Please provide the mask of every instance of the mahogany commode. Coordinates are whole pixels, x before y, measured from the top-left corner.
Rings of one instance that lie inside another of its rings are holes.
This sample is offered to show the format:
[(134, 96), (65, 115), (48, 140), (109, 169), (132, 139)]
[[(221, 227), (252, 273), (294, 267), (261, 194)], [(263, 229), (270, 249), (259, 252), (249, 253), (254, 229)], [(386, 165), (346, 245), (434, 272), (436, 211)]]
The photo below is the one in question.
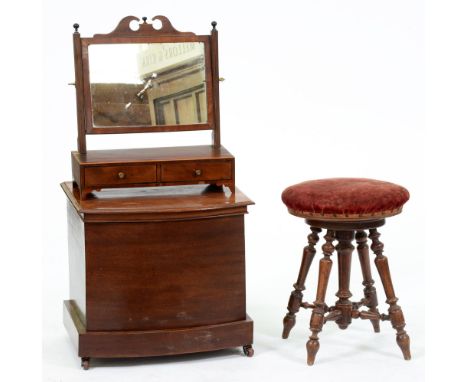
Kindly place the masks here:
[[(141, 357), (202, 352), (241, 346), (246, 356), (253, 356), (253, 322), (246, 312), (244, 216), (252, 202), (235, 186), (235, 158), (220, 143), (218, 48), (216, 21), (209, 36), (177, 31), (165, 16), (156, 16), (151, 19), (128, 16), (120, 21), (114, 31), (83, 39), (78, 31), (79, 25), (74, 25), (75, 82), (77, 101), (78, 150), (71, 153), (73, 182), (61, 183), (68, 200), (68, 218), (70, 297), (64, 304), (64, 323), (76, 347), (84, 369), (88, 369), (91, 358)], [(86, 136), (92, 134), (120, 134), (193, 131), (208, 130), (212, 132), (212, 144), (196, 146), (87, 150)]]
[(212, 191), (201, 185), (153, 189), (143, 188), (104, 190), (88, 200), (80, 200), (77, 190), (69, 183), (63, 183), (62, 187), (67, 196), (70, 276), (70, 300), (64, 302), (64, 323), (82, 358), (84, 368), (88, 367), (90, 358), (136, 357), (179, 354), (215, 350), (243, 345), (246, 355), (253, 355), (253, 323), (246, 313), (244, 234), (244, 215), (252, 202), (239, 190), (231, 194), (220, 191)]
[[(284, 318), (282, 337), (286, 339), (295, 324), (295, 315), (302, 308), (311, 308), (310, 329), (312, 333), (306, 345), (307, 351), (307, 363), (312, 366), (320, 346), (318, 335), (326, 321), (335, 321), (341, 329), (346, 329), (354, 317), (371, 320), (375, 332), (380, 332), (380, 320), (389, 320), (396, 331), (396, 339), (406, 361), (410, 359), (410, 339), (405, 330), (405, 322), (402, 310), (398, 304), (390, 274), (387, 257), (383, 255), (384, 244), (379, 240), (380, 234), (377, 229), (385, 224), (385, 218), (398, 214), (410, 196), (405, 188), (392, 183), (369, 179), (357, 178), (333, 178), (305, 182), (289, 187), (282, 193), (282, 199), (291, 214), (305, 219), (312, 231), (308, 238), (308, 244), (304, 249), (298, 277), (288, 303), (288, 312)], [(320, 261), (316, 300), (312, 303), (303, 302), (303, 292), (307, 275), (316, 251), (315, 247), (322, 229), (326, 229), (325, 242), (322, 246), (324, 256)], [(364, 289), (364, 298), (357, 302), (351, 302), (350, 281), (351, 259), (354, 248), (352, 240), (357, 242), (357, 250), (362, 272)], [(377, 295), (371, 273), (369, 254), (368, 237), (372, 240), (371, 249), (376, 254), (375, 263), (382, 282), (389, 306), (388, 314), (381, 314), (378, 309)], [(338, 258), (339, 291), (335, 294), (338, 298), (334, 306), (328, 306), (325, 301), (326, 292), (332, 265), (331, 257), (336, 248)], [(364, 305), (368, 310), (361, 310)], [(334, 246), (335, 239), (339, 243)]]

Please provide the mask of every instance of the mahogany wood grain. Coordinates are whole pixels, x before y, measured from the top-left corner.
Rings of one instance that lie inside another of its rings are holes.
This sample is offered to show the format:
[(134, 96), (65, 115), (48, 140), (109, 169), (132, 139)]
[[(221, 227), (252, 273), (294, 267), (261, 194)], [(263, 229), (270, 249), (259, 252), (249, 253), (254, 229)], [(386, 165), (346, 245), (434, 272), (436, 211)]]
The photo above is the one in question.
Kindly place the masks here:
[(250, 199), (237, 188), (235, 193), (227, 193), (222, 190), (216, 192), (210, 191), (209, 187), (202, 185), (154, 188), (108, 189), (96, 194), (94, 198), (80, 201), (77, 191), (73, 187), (72, 182), (65, 182), (60, 185), (70, 201), (85, 222), (108, 221), (161, 221), (229, 215), (241, 215), (247, 213), (247, 206), (254, 204)]
[(242, 345), (247, 355), (252, 355), (253, 325), (246, 313), (244, 228), (244, 215), (252, 202), (238, 189), (234, 194), (202, 186), (187, 186), (147, 189), (105, 190), (92, 199), (80, 201), (72, 182), (61, 184), (69, 200), (70, 302), (66, 302), (64, 323), (77, 345), (84, 369), (89, 367), (90, 357), (130, 357), (175, 354), (213, 350)]
[(88, 330), (127, 330), (172, 329), (243, 320), (246, 314), (245, 297), (244, 228), (242, 215), (188, 220), (134, 223), (124, 222), (108, 224), (88, 223), (85, 227), (87, 276), (86, 280), (87, 300), (86, 326)]
[[(72, 153), (73, 180), (79, 192), (80, 199), (85, 199), (91, 196), (92, 192), (108, 187), (133, 187), (193, 184), (203, 183), (229, 187), (231, 192), (235, 192), (234, 158), (221, 147), (220, 134), (218, 35), (215, 22), (211, 23), (213, 28), (210, 35), (197, 35), (191, 32), (178, 32), (164, 15), (152, 17), (151, 21), (161, 21), (161, 28), (155, 28), (144, 16), (141, 20), (134, 16), (124, 17), (112, 32), (105, 34), (97, 34), (89, 38), (82, 38), (78, 32), (78, 24), (74, 25), (75, 82), (77, 95), (78, 153)], [(207, 118), (206, 123), (179, 125), (146, 125), (94, 127), (89, 62), (89, 46), (99, 44), (169, 43), (182, 43), (184, 42), (199, 42), (204, 44), (205, 70), (205, 83)], [(192, 160), (217, 160), (221, 158), (230, 159), (230, 164), (225, 161), (208, 165), (206, 169), (191, 168), (199, 164), (166, 165), (162, 169), (159, 163), (165, 160), (181, 161), (186, 160), (185, 155), (192, 150), (182, 151), (178, 148), (132, 150), (120, 150), (95, 152), (88, 156), (86, 146), (86, 134), (116, 134), (154, 132), (187, 131), (194, 130), (213, 130), (212, 149), (193, 150)], [(86, 170), (91, 166), (109, 166), (113, 161), (125, 166), (134, 163), (143, 164), (156, 163), (155, 179), (141, 168), (143, 173), (116, 179), (111, 169), (95, 170)], [(130, 29), (130, 22), (139, 21), (137, 30)], [(168, 175), (168, 168), (172, 169)], [(164, 178), (160, 179), (162, 173)]]
[(74, 23), (75, 32), (73, 34), (74, 57), (75, 65), (75, 78), (76, 100), (77, 127), (78, 131), (77, 139), (78, 149), (80, 153), (86, 153), (86, 135), (84, 102), (84, 94), (83, 71), (82, 50), (80, 34), (78, 31), (79, 25)]
[(101, 358), (125, 358), (183, 354), (190, 353), (210, 351), (240, 346), (253, 343), (253, 322), (249, 316), (242, 320), (231, 322), (195, 327), (189, 327), (181, 329), (172, 329), (129, 331), (87, 331), (74, 309), (73, 301), (64, 301), (64, 321), (67, 331), (78, 347), (78, 356), (89, 360), (90, 357)]
[(308, 245), (303, 250), (303, 255), (298, 277), (296, 283), (293, 285), (294, 289), (291, 293), (287, 308), (288, 312), (283, 320), (283, 329), (282, 338), (284, 339), (288, 338), (290, 331), (294, 327), (296, 320), (295, 315), (299, 310), (302, 302), (303, 294), (302, 292), (305, 290), (305, 283), (307, 275), (316, 252), (315, 246), (319, 239), (318, 233), (322, 232), (320, 228), (310, 227), (312, 233), (308, 235)]
[[(361, 267), (362, 274), (363, 278), (364, 292), (365, 304), (369, 309), (369, 311), (374, 313), (379, 314), (379, 312), (377, 308), (378, 304), (376, 289), (374, 286), (374, 280), (373, 280), (370, 266), (369, 247), (367, 244), (367, 233), (364, 231), (358, 231), (356, 234), (357, 250)], [(370, 319), (371, 322), (376, 333), (380, 332), (380, 319)]]
[[(133, 125), (130, 127), (115, 126), (103, 127), (92, 127), (87, 133), (88, 135), (103, 134), (122, 134), (145, 133), (168, 132), (184, 132), (189, 131), (212, 130), (212, 126), (208, 124), (204, 123), (197, 123), (199, 124), (163, 125)], [(92, 120), (92, 114), (90, 114), (91, 118)]]
[(85, 168), (85, 181), (87, 186), (102, 186), (123, 185), (145, 183), (153, 183), (157, 181), (156, 165), (144, 165), (138, 164), (140, 165), (128, 165), (110, 166), (88, 167)]
[(340, 329), (346, 329), (351, 322), (352, 304), (350, 300), (352, 294), (350, 291), (350, 283), (351, 261), (354, 248), (351, 242), (354, 238), (354, 231), (336, 231), (336, 239), (338, 240), (338, 244), (336, 247), (338, 259), (338, 271), (339, 289), (336, 295), (339, 299), (334, 306), (341, 311), (341, 316), (336, 321), (336, 322)]
[[(77, 89), (77, 95), (82, 105), (77, 111), (79, 123), (79, 142), (80, 152), (86, 152), (86, 134), (116, 134), (162, 132), (204, 130), (213, 130), (216, 139), (213, 143), (215, 147), (220, 147), (219, 120), (219, 105), (219, 95), (219, 91), (214, 92), (213, 87), (218, 85), (218, 75), (214, 76), (214, 72), (218, 73), (218, 61), (213, 59), (212, 44), (213, 35), (197, 35), (191, 32), (180, 32), (176, 30), (165, 16), (158, 16), (152, 17), (152, 21), (157, 20), (162, 22), (161, 28), (155, 29), (152, 24), (147, 22), (147, 17), (140, 19), (134, 16), (124, 17), (113, 31), (107, 34), (96, 34), (92, 37), (84, 38), (76, 31), (74, 36), (76, 48), (75, 57), (75, 68), (77, 74), (75, 83), (80, 85)], [(96, 44), (120, 44), (143, 43), (182, 43), (184, 42), (202, 42), (205, 47), (205, 84), (207, 100), (207, 123), (180, 125), (147, 125), (100, 127), (95, 127), (93, 123), (91, 90), (89, 68), (89, 46)], [(128, 24), (133, 21), (139, 21), (139, 29), (133, 31)], [(218, 115), (215, 123), (215, 107)]]
[[(178, 32), (165, 16), (154, 16), (151, 21), (161, 21), (161, 28), (156, 28), (143, 17), (126, 16), (110, 34), (96, 34), (90, 38), (81, 38), (76, 23), (74, 37), (75, 70), (77, 98), (78, 152), (72, 152), (73, 182), (61, 183), (68, 200), (70, 279), (70, 300), (64, 304), (64, 323), (76, 345), (84, 369), (89, 369), (91, 357), (132, 357), (189, 353), (241, 346), (248, 357), (253, 355), (253, 323), (246, 314), (244, 232), (244, 216), (253, 202), (235, 187), (235, 159), (220, 143), (218, 37), (214, 22), (211, 35), (197, 35), (191, 32)], [(143, 126), (145, 119), (138, 119), (135, 126), (94, 127), (93, 121), (88, 47), (98, 44), (177, 43), (199, 42), (204, 44), (207, 121), (199, 124), (152, 126)], [(213, 130), (213, 145), (183, 147), (86, 151), (86, 135), (203, 130)], [(140, 22), (137, 31), (129, 28), (132, 21)], [(224, 186), (232, 192), (225, 192)]]
[(235, 192), (235, 169), (234, 158), (224, 147), (216, 148), (212, 146), (196, 146), (136, 149), (101, 150), (88, 151), (87, 153), (72, 152), (72, 165), (74, 181), (78, 189), (81, 199), (85, 199), (94, 190), (112, 187), (133, 187), (196, 184), (202, 183), (206, 184), (225, 185)]
[(161, 182), (170, 182), (197, 181), (205, 180), (205, 181), (230, 179), (232, 174), (231, 161), (219, 161), (191, 161), (164, 163), (161, 164)]
[(381, 219), (368, 221), (326, 221), (311, 219), (306, 219), (306, 224), (322, 228), (327, 229), (338, 231), (343, 230), (361, 230), (365, 229), (381, 227), (385, 224), (385, 219)]
[(326, 310), (325, 299), (328, 282), (332, 266), (332, 261), (330, 258), (334, 251), (333, 241), (335, 240), (335, 232), (331, 230), (327, 230), (325, 237), (326, 242), (323, 244), (322, 248), (324, 256), (320, 261), (319, 268), (319, 274), (316, 298), (310, 321), (310, 329), (312, 333), (306, 345), (307, 353), (307, 361), (308, 365), (313, 365), (315, 361), (315, 358), (320, 346), (318, 334), (322, 329), (324, 322), (324, 317)]
[(219, 85), (219, 71), (218, 32), (216, 28), (217, 24), (214, 20), (212, 23), (212, 29), (210, 39), (210, 50), (211, 56), (210, 58), (212, 69), (213, 110), (214, 124), (213, 128), (212, 143), (214, 147), (220, 147), (221, 143), (220, 124), (220, 108)]
[[(385, 224), (385, 219), (354, 221), (337, 220), (329, 221), (306, 219), (306, 223), (312, 227), (317, 233), (321, 229), (326, 229), (325, 242), (322, 246), (324, 256), (320, 261), (316, 300), (312, 304), (302, 301), (303, 281), (310, 265), (312, 249), (304, 249), (303, 259), (299, 273), (298, 283), (294, 285), (295, 289), (291, 295), (288, 306), (288, 313), (283, 322), (283, 338), (287, 338), (290, 330), (294, 324), (296, 314), (300, 308), (311, 308), (310, 329), (312, 333), (306, 345), (307, 353), (307, 364), (313, 365), (320, 346), (318, 335), (322, 330), (324, 323), (331, 321), (335, 321), (341, 329), (346, 329), (354, 318), (358, 318), (371, 321), (375, 332), (380, 332), (380, 321), (390, 320), (397, 333), (396, 338), (405, 360), (411, 359), (410, 346), (410, 339), (405, 329), (406, 324), (401, 307), (397, 303), (387, 259), (383, 254), (383, 244), (379, 239), (380, 234), (376, 228)], [(350, 280), (351, 260), (354, 247), (351, 242), (356, 238), (358, 254), (363, 278), (364, 292), (364, 298), (357, 302), (351, 302)], [(379, 314), (377, 296), (370, 267), (369, 250), (367, 243), (367, 228), (370, 233), (369, 237), (372, 241), (371, 249), (376, 254), (375, 263), (381, 279), (389, 306), (389, 314)], [(338, 273), (339, 289), (337, 293), (338, 301), (332, 306), (328, 306), (325, 302), (325, 297), (332, 264), (331, 255), (336, 247), (338, 257)], [(309, 235), (309, 244), (316, 245), (318, 237)], [(339, 241), (335, 248), (333, 244), (334, 239)], [(369, 310), (359, 310), (365, 305)]]
[(82, 321), (84, 321), (86, 316), (86, 266), (85, 237), (85, 226), (79, 214), (77, 214), (72, 204), (68, 200), (67, 205), (68, 237), (68, 248), (69, 270), (69, 274), (74, 276), (69, 278), (69, 298), (74, 301), (77, 314), (79, 314)]
[(403, 313), (401, 308), (397, 303), (398, 299), (395, 295), (394, 289), (389, 269), (388, 261), (387, 257), (383, 255), (384, 244), (379, 240), (380, 234), (376, 229), (370, 229), (370, 237), (372, 241), (371, 249), (376, 254), (375, 263), (379, 273), (382, 282), (389, 306), (389, 313), (392, 326), (397, 332), (396, 335), (396, 341), (402, 352), (405, 360), (411, 360), (410, 345), (410, 338), (404, 329), (406, 325)]
[[(167, 17), (160, 15), (152, 17), (151, 21), (160, 20), (160, 28), (156, 29), (152, 23), (147, 23), (147, 18), (143, 16), (142, 20), (135, 16), (126, 16), (121, 20), (113, 31), (107, 34), (95, 34), (93, 38), (132, 37), (140, 37), (167, 36), (191, 36), (195, 37), (195, 34), (191, 32), (181, 32), (175, 29)], [(133, 21), (139, 22), (139, 26), (137, 30), (131, 29), (129, 24)]]
[(76, 152), (72, 152), (72, 161), (76, 162), (80, 165), (95, 166), (113, 164), (119, 164), (134, 163), (132, 164), (163, 162), (209, 160), (220, 159), (218, 160), (234, 159), (234, 157), (225, 147), (214, 148), (210, 145), (201, 145), (197, 146), (163, 147), (153, 148), (122, 149), (102, 150), (90, 150), (84, 154)]

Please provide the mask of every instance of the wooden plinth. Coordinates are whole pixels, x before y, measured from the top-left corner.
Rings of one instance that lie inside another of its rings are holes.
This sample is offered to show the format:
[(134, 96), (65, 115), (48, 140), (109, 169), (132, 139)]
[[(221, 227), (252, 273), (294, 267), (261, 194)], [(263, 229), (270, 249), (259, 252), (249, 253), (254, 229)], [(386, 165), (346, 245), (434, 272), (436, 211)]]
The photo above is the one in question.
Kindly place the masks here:
[(132, 331), (87, 331), (76, 310), (73, 301), (65, 300), (64, 305), (63, 316), (64, 324), (73, 342), (77, 348), (79, 357), (114, 358), (172, 355), (211, 351), (234, 347), (244, 346), (253, 342), (253, 322), (248, 315), (245, 320), (220, 324), (180, 329)]

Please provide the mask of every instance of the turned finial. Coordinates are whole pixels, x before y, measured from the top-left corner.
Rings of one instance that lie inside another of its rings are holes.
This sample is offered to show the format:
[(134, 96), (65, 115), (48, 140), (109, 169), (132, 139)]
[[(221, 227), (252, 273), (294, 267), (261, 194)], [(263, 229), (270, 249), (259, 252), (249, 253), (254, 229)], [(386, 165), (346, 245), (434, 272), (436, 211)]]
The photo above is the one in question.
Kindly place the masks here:
[(73, 25), (73, 29), (74, 27), (76, 34), (78, 32), (79, 24), (78, 23), (74, 23)]
[(147, 18), (148, 17), (143, 16), (142, 19), (145, 24), (146, 24)]
[(216, 21), (212, 21), (211, 24), (213, 28), (213, 30), (216, 30), (217, 22)]

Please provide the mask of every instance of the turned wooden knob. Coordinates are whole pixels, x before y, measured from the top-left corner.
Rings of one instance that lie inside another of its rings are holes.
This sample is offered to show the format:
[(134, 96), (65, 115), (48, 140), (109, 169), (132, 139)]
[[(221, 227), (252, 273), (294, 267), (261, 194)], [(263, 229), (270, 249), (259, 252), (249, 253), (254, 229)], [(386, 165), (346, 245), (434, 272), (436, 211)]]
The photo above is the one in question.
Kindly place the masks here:
[(125, 173), (123, 172), (119, 172), (118, 175), (119, 179), (124, 179), (125, 177)]
[(202, 170), (198, 169), (195, 169), (193, 172), (194, 176), (200, 176), (202, 174)]

